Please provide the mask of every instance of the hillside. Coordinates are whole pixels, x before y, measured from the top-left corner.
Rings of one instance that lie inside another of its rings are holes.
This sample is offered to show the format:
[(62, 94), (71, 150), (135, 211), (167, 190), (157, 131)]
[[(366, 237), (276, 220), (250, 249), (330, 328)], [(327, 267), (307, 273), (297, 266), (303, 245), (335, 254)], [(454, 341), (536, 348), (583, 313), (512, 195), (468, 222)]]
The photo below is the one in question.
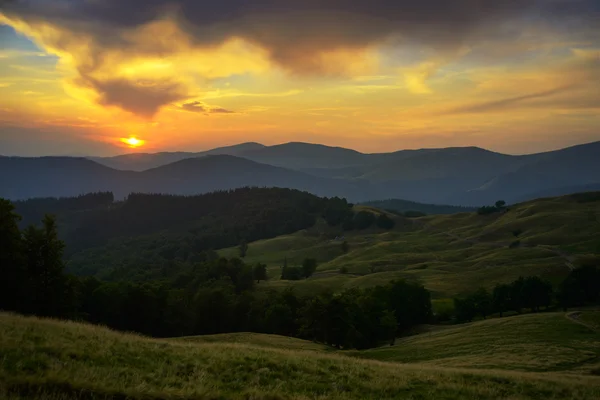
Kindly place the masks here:
[(27, 223), (38, 223), (45, 212), (57, 213), (60, 237), (65, 241), (70, 270), (85, 275), (94, 275), (100, 272), (106, 273), (127, 266), (126, 272), (131, 277), (137, 270), (149, 275), (155, 268), (160, 269), (167, 263), (191, 263), (201, 261), (213, 250), (238, 245), (243, 241), (254, 241), (288, 234), (312, 227), (327, 210), (338, 210), (342, 213), (351, 212), (346, 200), (320, 198), (305, 192), (276, 188), (242, 188), (194, 196), (182, 196), (139, 194), (130, 195), (125, 201), (113, 203), (111, 193), (101, 193), (73, 199), (39, 199), (15, 203), (16, 210), (23, 215), (23, 221)]
[(454, 206), (448, 205), (428, 204), (399, 199), (389, 199), (387, 200), (382, 200), (366, 202), (364, 204), (372, 207), (403, 213), (413, 211), (420, 212), (426, 214), (451, 214), (475, 211), (475, 208), (469, 207)]
[(0, 366), (0, 396), (8, 400), (19, 400), (32, 398), (74, 400), (96, 398), (110, 398), (183, 400), (216, 398), (239, 399), (301, 399), (318, 397), (332, 399), (432, 398), (441, 399), (505, 398), (518, 399), (546, 398), (551, 399), (594, 399), (600, 397), (600, 381), (596, 378), (553, 373), (540, 374), (519, 372), (448, 369), (429, 365), (408, 365), (356, 359), (334, 354), (322, 354), (300, 350), (285, 350), (240, 344), (220, 343), (186, 343), (179, 341), (149, 339), (134, 335), (117, 333), (100, 327), (0, 314), (0, 347), (3, 357)]
[(352, 353), (358, 356), (376, 360), (409, 363), (421, 363), (438, 366), (483, 369), (499, 369), (537, 372), (556, 371), (600, 375), (600, 331), (591, 324), (589, 327), (579, 322), (589, 319), (599, 320), (600, 310), (590, 311), (576, 314), (579, 320), (573, 320), (574, 313), (551, 313), (533, 314), (485, 320), (462, 325), (448, 326), (426, 333), (399, 339), (393, 347), (385, 347)]
[[(482, 286), (491, 289), (496, 283), (512, 281), (522, 275), (538, 275), (556, 283), (568, 273), (574, 260), (581, 256), (600, 254), (600, 196), (596, 193), (583, 194), (536, 200), (511, 206), (507, 212), (484, 216), (473, 213), (429, 216), (411, 220), (397, 217), (396, 227), (390, 232), (371, 230), (343, 234), (349, 246), (349, 253), (342, 252), (341, 242), (334, 238), (342, 232), (313, 229), (258, 242), (250, 243), (246, 258), (248, 262), (267, 263), (272, 279), (267, 285), (274, 288), (293, 287), (304, 294), (328, 288), (338, 290), (354, 287), (367, 287), (402, 278), (423, 283), (432, 293), (435, 298), (446, 298)], [(319, 262), (317, 273), (308, 280), (293, 282), (279, 280), (280, 267), (285, 258), (290, 264), (299, 263), (305, 257), (315, 257)], [(220, 253), (227, 256), (235, 255), (235, 249), (224, 249)], [(518, 246), (511, 248), (510, 244), (519, 240)]]

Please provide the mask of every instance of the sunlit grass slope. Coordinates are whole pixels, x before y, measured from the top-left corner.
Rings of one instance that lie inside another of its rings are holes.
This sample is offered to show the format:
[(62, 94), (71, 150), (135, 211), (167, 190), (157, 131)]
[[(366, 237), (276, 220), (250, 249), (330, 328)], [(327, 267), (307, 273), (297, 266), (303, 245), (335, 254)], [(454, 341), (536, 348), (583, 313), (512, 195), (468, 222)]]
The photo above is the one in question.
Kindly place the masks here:
[(421, 365), (402, 365), (309, 351), (285, 350), (239, 344), (217, 343), (196, 343), (173, 340), (155, 340), (127, 334), (122, 334), (89, 325), (51, 321), (0, 314), (0, 398), (12, 400), (35, 399), (53, 400), (82, 399), (175, 399), (179, 400), (218, 399), (500, 399), (596, 399), (600, 397), (600, 380), (591, 377), (515, 372), (460, 370)]
[[(540, 313), (492, 319), (451, 327), (398, 340), (395, 346), (390, 346), (353, 353), (360, 357), (364, 357), (386, 361), (429, 364), (439, 366), (475, 368), (480, 369), (499, 369), (542, 372), (549, 371), (575, 372), (600, 375), (600, 370), (595, 370), (600, 364), (600, 333), (569, 318), (567, 313)], [(581, 320), (591, 318), (599, 312), (585, 311), (581, 313)]]
[[(268, 264), (271, 281), (258, 286), (262, 288), (278, 288), (294, 286), (299, 293), (313, 293), (324, 288), (336, 290), (358, 286), (363, 287), (385, 283), (392, 279), (404, 279), (420, 281), (433, 293), (434, 298), (448, 298), (480, 286), (491, 288), (498, 283), (512, 281), (520, 276), (539, 275), (556, 283), (566, 276), (576, 257), (600, 254), (600, 195), (591, 194), (587, 197), (576, 195), (536, 200), (508, 207), (508, 212), (482, 216), (476, 213), (430, 216), (412, 220), (396, 216), (397, 226), (391, 232), (372, 229), (364, 231), (341, 232), (322, 223), (313, 228), (290, 235), (251, 243), (246, 258), (247, 263), (262, 262)], [(293, 282), (279, 280), (281, 266), (286, 258), (289, 265), (297, 265), (306, 257), (316, 258), (319, 263), (317, 273), (307, 281)], [(349, 246), (349, 253), (342, 252), (341, 241), (334, 238), (343, 235)], [(219, 252), (226, 257), (238, 255), (236, 247)], [(520, 245), (509, 247), (518, 240)]]
[(251, 332), (243, 332), (241, 333), (232, 333), (209, 335), (196, 336), (177, 338), (177, 340), (185, 341), (191, 343), (228, 343), (243, 344), (247, 345), (291, 350), (301, 350), (324, 351), (329, 350), (332, 348), (309, 341), (295, 338), (277, 335), (255, 333)]

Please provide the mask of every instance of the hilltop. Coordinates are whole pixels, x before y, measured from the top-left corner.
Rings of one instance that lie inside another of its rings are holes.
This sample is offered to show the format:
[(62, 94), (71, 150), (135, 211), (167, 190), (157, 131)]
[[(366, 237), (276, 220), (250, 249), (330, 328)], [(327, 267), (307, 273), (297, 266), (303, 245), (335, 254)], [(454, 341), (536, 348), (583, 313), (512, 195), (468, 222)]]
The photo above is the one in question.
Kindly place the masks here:
[(523, 399), (543, 398), (550, 399), (594, 399), (600, 397), (600, 382), (597, 378), (555, 373), (542, 374), (493, 370), (457, 369), (418, 364), (410, 365), (357, 359), (341, 355), (302, 350), (287, 350), (230, 342), (198, 343), (176, 340), (160, 340), (113, 332), (104, 328), (68, 322), (60, 322), (0, 314), (0, 346), (3, 356), (0, 372), (0, 395), (9, 400), (17, 400), (34, 398), (74, 400), (94, 398), (110, 398), (183, 400), (224, 398), (233, 399), (302, 399), (311, 398), (348, 399), (403, 399), (407, 397), (446, 399), (500, 398)]

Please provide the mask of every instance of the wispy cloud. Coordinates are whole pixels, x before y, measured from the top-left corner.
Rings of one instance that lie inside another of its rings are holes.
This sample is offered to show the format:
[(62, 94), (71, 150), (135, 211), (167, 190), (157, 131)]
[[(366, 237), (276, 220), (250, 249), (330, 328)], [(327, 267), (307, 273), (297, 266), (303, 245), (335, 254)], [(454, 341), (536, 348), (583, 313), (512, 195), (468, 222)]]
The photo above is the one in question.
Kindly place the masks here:
[(459, 106), (441, 113), (442, 114), (460, 114), (483, 113), (504, 110), (511, 107), (519, 106), (524, 102), (531, 100), (541, 99), (554, 96), (554, 95), (566, 92), (575, 88), (572, 86), (565, 86), (541, 92), (489, 101), (486, 101)]
[(179, 109), (189, 112), (200, 113), (207, 115), (214, 114), (234, 114), (235, 112), (221, 107), (215, 106), (210, 106), (204, 103), (197, 101), (193, 101), (191, 102), (185, 103), (179, 106)]

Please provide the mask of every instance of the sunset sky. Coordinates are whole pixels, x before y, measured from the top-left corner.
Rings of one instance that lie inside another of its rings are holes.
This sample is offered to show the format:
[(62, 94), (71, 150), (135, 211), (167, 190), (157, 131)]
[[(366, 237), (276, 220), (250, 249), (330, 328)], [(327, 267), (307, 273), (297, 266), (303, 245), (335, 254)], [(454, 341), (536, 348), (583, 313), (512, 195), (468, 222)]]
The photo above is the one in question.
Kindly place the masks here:
[(137, 151), (196, 151), (248, 141), (273, 144), (295, 141), (312, 142), (377, 152), (426, 147), (477, 146), (513, 154), (544, 151), (600, 139), (600, 0), (385, 0), (355, 1), (222, 0), (213, 2), (189, 0), (0, 0), (0, 155), (109, 155)]

